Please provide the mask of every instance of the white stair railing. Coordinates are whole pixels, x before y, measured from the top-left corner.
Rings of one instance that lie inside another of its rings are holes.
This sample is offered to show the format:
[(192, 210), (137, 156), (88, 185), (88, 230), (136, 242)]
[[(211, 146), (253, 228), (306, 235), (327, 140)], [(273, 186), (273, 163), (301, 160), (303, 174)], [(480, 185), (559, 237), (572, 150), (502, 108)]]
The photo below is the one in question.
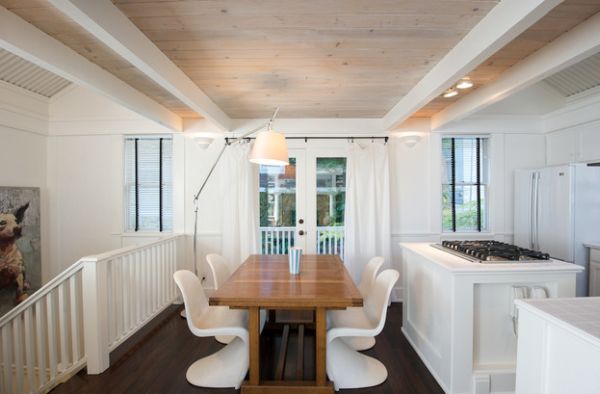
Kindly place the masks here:
[(0, 319), (0, 393), (34, 393), (47, 392), (87, 365), (88, 373), (93, 374), (101, 373), (109, 367), (109, 353), (179, 297), (171, 276), (181, 266), (180, 262), (183, 258), (183, 235), (174, 235), (144, 245), (125, 248), (99, 255), (83, 258), (68, 268)]

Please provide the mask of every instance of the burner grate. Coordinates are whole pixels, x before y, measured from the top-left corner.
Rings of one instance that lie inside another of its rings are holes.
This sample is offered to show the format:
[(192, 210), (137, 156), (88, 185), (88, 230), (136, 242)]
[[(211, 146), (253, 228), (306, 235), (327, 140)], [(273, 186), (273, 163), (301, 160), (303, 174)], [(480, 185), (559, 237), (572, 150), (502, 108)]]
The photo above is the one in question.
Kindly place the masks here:
[(468, 256), (470, 260), (478, 260), (482, 262), (496, 262), (505, 261), (510, 262), (515, 261), (528, 261), (535, 260), (546, 261), (551, 258), (548, 254), (497, 241), (489, 241), (474, 240), (470, 241), (442, 241), (442, 247), (453, 251), (464, 256)]

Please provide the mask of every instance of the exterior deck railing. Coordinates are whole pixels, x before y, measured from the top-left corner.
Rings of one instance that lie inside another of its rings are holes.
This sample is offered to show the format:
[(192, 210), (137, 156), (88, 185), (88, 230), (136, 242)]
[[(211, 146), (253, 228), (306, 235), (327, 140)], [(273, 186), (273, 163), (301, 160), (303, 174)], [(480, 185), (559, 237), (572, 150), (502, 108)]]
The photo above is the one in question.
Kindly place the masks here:
[[(260, 254), (287, 254), (290, 247), (295, 245), (295, 227), (260, 227)], [(340, 255), (343, 259), (344, 253), (344, 226), (324, 226), (317, 227), (316, 240), (316, 254), (335, 254)]]

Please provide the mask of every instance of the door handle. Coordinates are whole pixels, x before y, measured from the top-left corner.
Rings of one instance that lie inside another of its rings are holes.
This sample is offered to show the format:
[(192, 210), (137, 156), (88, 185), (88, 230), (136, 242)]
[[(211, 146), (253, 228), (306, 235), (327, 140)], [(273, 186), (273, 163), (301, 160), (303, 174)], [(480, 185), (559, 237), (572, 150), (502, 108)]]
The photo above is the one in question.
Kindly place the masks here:
[(298, 233), (301, 237), (302, 236), (305, 234), (304, 230), (299, 230)]

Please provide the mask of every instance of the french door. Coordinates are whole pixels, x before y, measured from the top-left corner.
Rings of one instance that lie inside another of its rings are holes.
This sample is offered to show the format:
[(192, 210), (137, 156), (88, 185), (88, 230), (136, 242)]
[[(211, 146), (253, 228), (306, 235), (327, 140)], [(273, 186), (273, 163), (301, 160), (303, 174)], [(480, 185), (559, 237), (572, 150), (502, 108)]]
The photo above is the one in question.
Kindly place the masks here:
[(346, 173), (346, 159), (342, 151), (333, 149), (322, 150), (322, 149), (289, 149), (290, 165), (284, 168), (261, 166), (259, 191), (260, 209), (260, 253), (265, 254), (286, 254), (291, 246), (301, 247), (308, 254), (337, 254), (343, 257), (344, 249), (344, 220)]

